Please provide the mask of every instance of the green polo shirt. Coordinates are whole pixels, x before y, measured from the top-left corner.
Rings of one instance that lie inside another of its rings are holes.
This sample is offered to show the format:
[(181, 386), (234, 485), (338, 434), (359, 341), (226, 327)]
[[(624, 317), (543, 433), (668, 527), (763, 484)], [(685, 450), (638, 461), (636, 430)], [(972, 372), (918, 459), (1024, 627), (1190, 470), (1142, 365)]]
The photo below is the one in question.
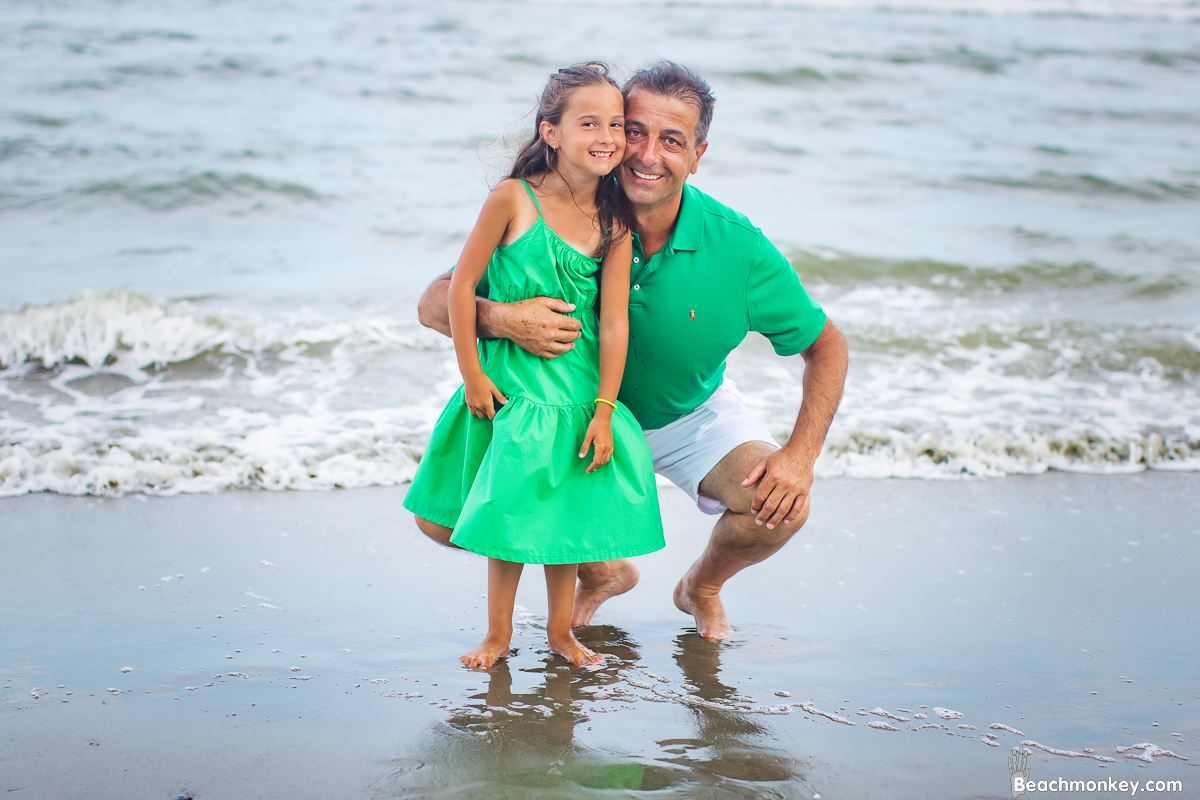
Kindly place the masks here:
[[(798, 275), (781, 253), (747, 218), (685, 183), (677, 225), (662, 251), (646, 259), (639, 238), (634, 234), (629, 309), (629, 350), (619, 398), (646, 429), (657, 429), (697, 409), (721, 385), (727, 355), (740, 344), (750, 330), (766, 335), (778, 355), (795, 355), (808, 348), (822, 332), (827, 316), (802, 287)], [(488, 296), (486, 274), (476, 289), (478, 295)]]
[(827, 320), (824, 311), (808, 295), (791, 265), (778, 250), (747, 218), (685, 183), (678, 222), (663, 250), (647, 259), (635, 235), (629, 310), (629, 350), (620, 396), (645, 429), (658, 429), (698, 408), (721, 385), (727, 356), (751, 330), (769, 338), (776, 353), (784, 356), (802, 353), (821, 333)]

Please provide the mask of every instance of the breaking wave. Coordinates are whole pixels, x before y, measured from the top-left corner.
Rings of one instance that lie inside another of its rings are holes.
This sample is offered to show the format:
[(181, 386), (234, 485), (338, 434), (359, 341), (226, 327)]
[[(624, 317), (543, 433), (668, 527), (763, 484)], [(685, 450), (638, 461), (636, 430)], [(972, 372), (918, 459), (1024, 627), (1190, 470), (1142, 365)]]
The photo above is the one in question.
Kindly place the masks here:
[(430, 403), (430, 386), (416, 377), (446, 359), (443, 342), (422, 329), (386, 320), (338, 321), (295, 315), (275, 321), (206, 312), (188, 303), (163, 303), (134, 293), (89, 293), (63, 303), (0, 315), (0, 496), (47, 490), (67, 494), (117, 495), (133, 491), (164, 495), (242, 488), (277, 489), (320, 489), (398, 484), (411, 478), (440, 403)]
[[(459, 380), (449, 340), (413, 324), (386, 318), (342, 320), (302, 313), (267, 319), (215, 311), (198, 302), (166, 302), (127, 292), (86, 293), (66, 302), (0, 314), (0, 497), (44, 490), (74, 495), (171, 494), (243, 489), (306, 490), (402, 484), (412, 477), (437, 415)], [(1075, 325), (1026, 326), (995, 323), (900, 335), (896, 329), (855, 320), (850, 304), (833, 312), (851, 338), (855, 362), (844, 401), (817, 468), (821, 476), (963, 479), (1058, 470), (1130, 471), (1150, 468), (1200, 470), (1200, 331), (1166, 326), (1142, 329)], [(753, 408), (782, 440), (787, 437), (801, 390), (798, 365), (775, 358), (766, 344), (751, 338), (730, 359), (730, 373)]]

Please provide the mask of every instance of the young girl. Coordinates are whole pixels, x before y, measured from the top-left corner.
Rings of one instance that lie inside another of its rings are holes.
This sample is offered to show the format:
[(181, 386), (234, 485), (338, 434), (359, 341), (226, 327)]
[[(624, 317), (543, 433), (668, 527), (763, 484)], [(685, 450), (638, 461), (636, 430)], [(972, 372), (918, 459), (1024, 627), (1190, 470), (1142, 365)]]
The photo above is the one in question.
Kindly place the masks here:
[[(627, 351), (629, 278), (632, 247), (623, 196), (611, 174), (625, 153), (623, 99), (605, 64), (595, 62), (563, 69), (551, 77), (540, 99), (533, 137), (519, 152), (509, 177), (491, 191), (458, 261), (448, 290), (451, 331), (464, 386), (452, 397), (439, 418), (404, 505), (421, 518), (454, 529), (451, 543), (489, 557), (488, 632), (482, 643), (459, 659), (468, 667), (486, 669), (508, 654), (516, 589), (524, 563), (544, 564), (549, 602), (547, 633), (551, 649), (578, 666), (603, 661), (574, 638), (570, 623), (578, 563), (641, 555), (665, 546), (650, 455), (638, 422), (617, 399)], [(506, 303), (544, 295), (573, 303), (583, 330), (573, 349), (551, 360), (536, 357), (504, 339), (477, 341), (475, 293), (486, 272), (489, 298)]]

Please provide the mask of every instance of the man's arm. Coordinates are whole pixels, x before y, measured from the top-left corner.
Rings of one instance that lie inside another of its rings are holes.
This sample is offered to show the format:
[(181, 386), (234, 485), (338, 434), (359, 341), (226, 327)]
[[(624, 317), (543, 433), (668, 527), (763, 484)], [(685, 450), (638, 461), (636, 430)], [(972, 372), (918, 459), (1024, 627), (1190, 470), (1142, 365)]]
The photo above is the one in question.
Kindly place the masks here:
[[(575, 341), (581, 334), (581, 322), (564, 314), (575, 309), (575, 305), (556, 298), (536, 297), (513, 303), (503, 303), (479, 297), (476, 300), (476, 328), (480, 338), (506, 338), (533, 354), (550, 360), (572, 349)], [(433, 281), (418, 302), (418, 317), (420, 324), (451, 337), (448, 300), (451, 272), (447, 271)]]
[(821, 334), (801, 355), (805, 362), (803, 381), (803, 399), (791, 437), (783, 447), (754, 467), (742, 485), (747, 487), (760, 482), (752, 507), (756, 514), (756, 522), (771, 528), (780, 523), (793, 521), (805, 508), (813, 480), (814, 463), (821, 451), (825, 437), (841, 399), (849, 360), (846, 337), (828, 320)]

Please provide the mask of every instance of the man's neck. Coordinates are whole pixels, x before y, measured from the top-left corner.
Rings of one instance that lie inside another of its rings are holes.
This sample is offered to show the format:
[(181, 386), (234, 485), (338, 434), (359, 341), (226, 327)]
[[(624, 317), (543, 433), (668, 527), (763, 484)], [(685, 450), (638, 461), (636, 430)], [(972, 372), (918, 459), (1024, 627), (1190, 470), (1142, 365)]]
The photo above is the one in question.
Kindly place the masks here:
[(648, 258), (656, 254), (665, 246), (671, 235), (677, 222), (681, 205), (682, 191), (667, 200), (652, 207), (635, 207), (634, 211), (639, 235), (644, 255)]

